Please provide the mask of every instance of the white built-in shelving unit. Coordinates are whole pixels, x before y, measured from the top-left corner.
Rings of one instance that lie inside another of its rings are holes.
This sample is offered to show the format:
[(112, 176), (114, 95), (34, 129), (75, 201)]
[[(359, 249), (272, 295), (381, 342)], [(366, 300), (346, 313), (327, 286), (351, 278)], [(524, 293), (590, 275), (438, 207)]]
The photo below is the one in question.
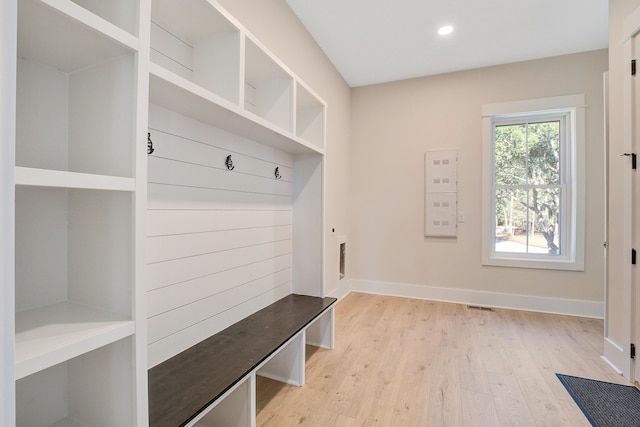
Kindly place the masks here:
[[(214, 0), (0, 0), (2, 13), (2, 104), (1, 187), (3, 240), (0, 249), (2, 272), (2, 405), (1, 425), (34, 426), (73, 426), (78, 425), (147, 426), (147, 291), (150, 287), (146, 279), (147, 134), (150, 125), (149, 110), (183, 118), (187, 130), (203, 125), (247, 142), (236, 156), (251, 159), (267, 152), (269, 159), (286, 159), (281, 167), (289, 190), (291, 216), (290, 291), (323, 297), (323, 189), (326, 104)], [(251, 160), (265, 166), (277, 160)], [(13, 350), (13, 369), (5, 368)]]
[(13, 287), (15, 324), (13, 335), (15, 395), (15, 407), (10, 410), (17, 426), (118, 425), (145, 424), (145, 381), (138, 371), (147, 368), (139, 363), (146, 344), (137, 322), (143, 302), (136, 299), (136, 228), (141, 225), (136, 210), (145, 194), (138, 191), (140, 173), (144, 182), (144, 151), (146, 120), (146, 54), (141, 51), (139, 2), (134, 0), (105, 2), (98, 0), (17, 0), (15, 108), (15, 165), (13, 169), (14, 200), (14, 282), (1, 284)]

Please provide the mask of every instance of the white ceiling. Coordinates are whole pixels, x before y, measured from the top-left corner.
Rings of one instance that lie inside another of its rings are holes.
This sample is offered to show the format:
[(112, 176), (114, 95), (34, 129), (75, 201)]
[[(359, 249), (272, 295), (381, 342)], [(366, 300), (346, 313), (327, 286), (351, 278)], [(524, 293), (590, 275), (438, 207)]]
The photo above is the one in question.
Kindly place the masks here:
[[(354, 87), (410, 78), (605, 48), (608, 46), (608, 0), (286, 0), (290, 6), (350, 86)], [(454, 33), (444, 37), (436, 35), (438, 28), (447, 24), (455, 26)]]

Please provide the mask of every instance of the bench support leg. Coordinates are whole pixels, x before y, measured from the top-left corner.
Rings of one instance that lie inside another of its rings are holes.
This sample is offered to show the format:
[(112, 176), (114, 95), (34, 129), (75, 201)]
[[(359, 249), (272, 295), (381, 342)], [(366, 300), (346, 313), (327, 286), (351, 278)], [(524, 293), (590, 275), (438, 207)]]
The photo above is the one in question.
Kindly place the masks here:
[(330, 349), (334, 349), (335, 342), (334, 333), (334, 308), (333, 306), (324, 313), (309, 326), (306, 331), (307, 335), (307, 344)]

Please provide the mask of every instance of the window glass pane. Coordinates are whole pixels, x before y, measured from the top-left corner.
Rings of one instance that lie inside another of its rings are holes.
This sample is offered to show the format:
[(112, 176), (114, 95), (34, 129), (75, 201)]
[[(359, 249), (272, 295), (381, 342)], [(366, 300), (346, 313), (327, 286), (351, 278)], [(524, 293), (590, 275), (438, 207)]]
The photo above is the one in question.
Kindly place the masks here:
[(495, 252), (526, 253), (527, 249), (528, 223), (528, 213), (527, 205), (528, 203), (527, 190), (519, 189), (500, 189), (496, 191), (496, 198), (495, 202), (496, 210), (496, 217)]
[(559, 152), (559, 139), (560, 121), (550, 121), (552, 122), (534, 123), (530, 123), (527, 130), (528, 140), (528, 172), (529, 184), (536, 185), (545, 185), (558, 184), (560, 174), (559, 167), (560, 163)]
[(495, 127), (495, 183), (498, 185), (521, 185), (525, 184), (527, 175), (526, 166), (527, 161), (526, 128), (526, 124), (518, 124), (514, 125), (503, 125)]
[(551, 255), (559, 255), (561, 252), (560, 237), (560, 212), (561, 188), (542, 189), (535, 188), (530, 191), (530, 221), (532, 229), (530, 231), (531, 236), (529, 240), (530, 247), (542, 248), (544, 253)]
[(561, 188), (534, 188), (529, 190), (519, 189), (500, 189), (496, 191), (496, 219), (495, 252), (560, 255), (561, 251), (560, 234), (560, 210)]

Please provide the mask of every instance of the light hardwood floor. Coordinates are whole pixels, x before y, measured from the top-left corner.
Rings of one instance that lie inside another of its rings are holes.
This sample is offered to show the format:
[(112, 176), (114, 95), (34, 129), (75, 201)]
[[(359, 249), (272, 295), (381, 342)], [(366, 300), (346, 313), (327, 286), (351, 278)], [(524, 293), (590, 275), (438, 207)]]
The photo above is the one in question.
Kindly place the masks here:
[(625, 384), (630, 384), (602, 361), (603, 324), (600, 320), (499, 309), (484, 311), (470, 309), (464, 305), (356, 293), (352, 293), (336, 305), (336, 348), (332, 351), (307, 347), (306, 386), (296, 387), (261, 378), (257, 382), (258, 426), (427, 426), (431, 427), (450, 426), (590, 426), (588, 422), (554, 374), (560, 373)]

